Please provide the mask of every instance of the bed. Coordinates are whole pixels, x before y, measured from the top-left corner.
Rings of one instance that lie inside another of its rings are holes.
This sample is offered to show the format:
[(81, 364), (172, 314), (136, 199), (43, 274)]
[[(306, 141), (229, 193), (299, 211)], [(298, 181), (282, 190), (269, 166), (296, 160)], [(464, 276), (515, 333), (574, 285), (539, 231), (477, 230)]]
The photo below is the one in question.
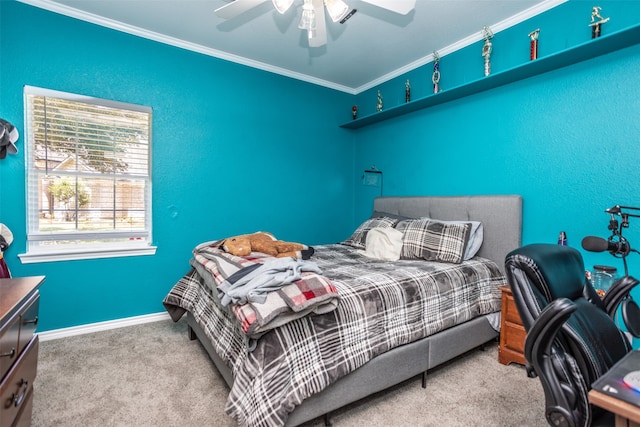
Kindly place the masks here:
[[(163, 302), (175, 322), (186, 313), (190, 339), (198, 339), (231, 389), (225, 410), (242, 425), (298, 425), (323, 415), (328, 425), (330, 412), (420, 374), (424, 387), (428, 370), (495, 339), (499, 335), (500, 285), (505, 284), (504, 260), (507, 253), (521, 245), (522, 199), (516, 195), (490, 195), (485, 196), (381, 197), (375, 199), (371, 218), (360, 225), (352, 236), (339, 244), (314, 246), (315, 253), (311, 258), (328, 282), (319, 284), (322, 305), (299, 307), (297, 315), (280, 323), (265, 322), (254, 328), (261, 310), (255, 309), (252, 317), (234, 307), (222, 306), (215, 287), (220, 285), (205, 267), (208, 261), (194, 261), (200, 256), (208, 257), (209, 267), (219, 273), (224, 270), (215, 242), (206, 242), (194, 251), (191, 270), (176, 283)], [(374, 228), (382, 237), (397, 236), (396, 228), (402, 231), (404, 252), (414, 226), (424, 226), (425, 221), (429, 226), (463, 235), (464, 257), (468, 256), (473, 228), (480, 224), (480, 245), (473, 257), (443, 262), (436, 255), (436, 262), (420, 253), (417, 260), (405, 253), (399, 261), (373, 258), (365, 253), (364, 238)], [(242, 259), (227, 263), (238, 271), (246, 267)], [(468, 282), (464, 287), (449, 279)], [(265, 262), (259, 257), (245, 262)], [(379, 313), (369, 315), (376, 310), (385, 311), (384, 317)], [(402, 279), (389, 279), (399, 273)]]

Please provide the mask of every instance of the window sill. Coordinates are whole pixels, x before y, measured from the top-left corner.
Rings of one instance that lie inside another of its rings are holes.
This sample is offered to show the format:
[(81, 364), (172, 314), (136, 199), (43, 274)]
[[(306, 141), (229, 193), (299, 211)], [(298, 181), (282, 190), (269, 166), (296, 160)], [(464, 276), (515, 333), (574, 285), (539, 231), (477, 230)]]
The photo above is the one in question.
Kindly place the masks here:
[(61, 251), (19, 254), (18, 256), (23, 264), (63, 261), (122, 257), (136, 256), (155, 255), (157, 247), (154, 246), (142, 247), (128, 249), (124, 248), (112, 249), (102, 249), (79, 251), (73, 251), (65, 252)]

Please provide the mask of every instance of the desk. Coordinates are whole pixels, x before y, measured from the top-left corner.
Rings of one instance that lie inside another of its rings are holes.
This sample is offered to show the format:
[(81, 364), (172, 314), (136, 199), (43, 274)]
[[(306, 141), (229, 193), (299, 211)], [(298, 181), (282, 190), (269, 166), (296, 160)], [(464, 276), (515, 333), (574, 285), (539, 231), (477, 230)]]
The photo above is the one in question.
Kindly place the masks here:
[(637, 371), (640, 367), (640, 351), (634, 350), (629, 352), (610, 368), (607, 372), (594, 382), (591, 389), (588, 394), (588, 398), (590, 403), (615, 414), (615, 427), (640, 427), (640, 409), (638, 392), (624, 383), (624, 377), (631, 372)]
[(588, 394), (589, 402), (592, 404), (609, 411), (615, 414), (615, 427), (640, 427), (640, 407), (623, 401), (617, 398), (592, 389)]

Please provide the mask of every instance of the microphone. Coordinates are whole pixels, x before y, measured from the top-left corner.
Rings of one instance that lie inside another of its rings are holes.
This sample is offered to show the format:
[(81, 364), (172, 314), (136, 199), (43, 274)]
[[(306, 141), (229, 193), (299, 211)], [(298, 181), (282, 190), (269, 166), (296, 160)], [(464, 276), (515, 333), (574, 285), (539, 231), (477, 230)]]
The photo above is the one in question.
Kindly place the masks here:
[(625, 240), (616, 242), (593, 236), (588, 236), (582, 239), (582, 247), (586, 250), (592, 252), (600, 252), (609, 251), (612, 255), (619, 254), (629, 254), (630, 248)]
[(605, 208), (605, 212), (610, 214), (613, 215), (617, 214), (618, 216), (621, 212), (621, 207), (620, 205), (616, 205), (610, 208), (606, 209)]

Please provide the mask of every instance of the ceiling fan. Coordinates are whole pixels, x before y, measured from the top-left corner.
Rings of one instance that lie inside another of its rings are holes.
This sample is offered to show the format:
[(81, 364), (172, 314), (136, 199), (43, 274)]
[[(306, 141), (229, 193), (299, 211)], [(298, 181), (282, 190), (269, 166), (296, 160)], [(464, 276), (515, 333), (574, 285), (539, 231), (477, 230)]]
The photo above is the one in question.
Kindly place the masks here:
[[(357, 11), (351, 8), (342, 0), (303, 0), (302, 15), (298, 27), (307, 32), (310, 47), (318, 47), (327, 44), (327, 37), (325, 17), (325, 8), (332, 21), (343, 23)], [(215, 10), (216, 15), (224, 19), (231, 19), (269, 0), (236, 0)], [(416, 0), (359, 0), (399, 14), (405, 15), (414, 9)], [(279, 13), (284, 14), (292, 5), (295, 0), (271, 0), (275, 8)]]

